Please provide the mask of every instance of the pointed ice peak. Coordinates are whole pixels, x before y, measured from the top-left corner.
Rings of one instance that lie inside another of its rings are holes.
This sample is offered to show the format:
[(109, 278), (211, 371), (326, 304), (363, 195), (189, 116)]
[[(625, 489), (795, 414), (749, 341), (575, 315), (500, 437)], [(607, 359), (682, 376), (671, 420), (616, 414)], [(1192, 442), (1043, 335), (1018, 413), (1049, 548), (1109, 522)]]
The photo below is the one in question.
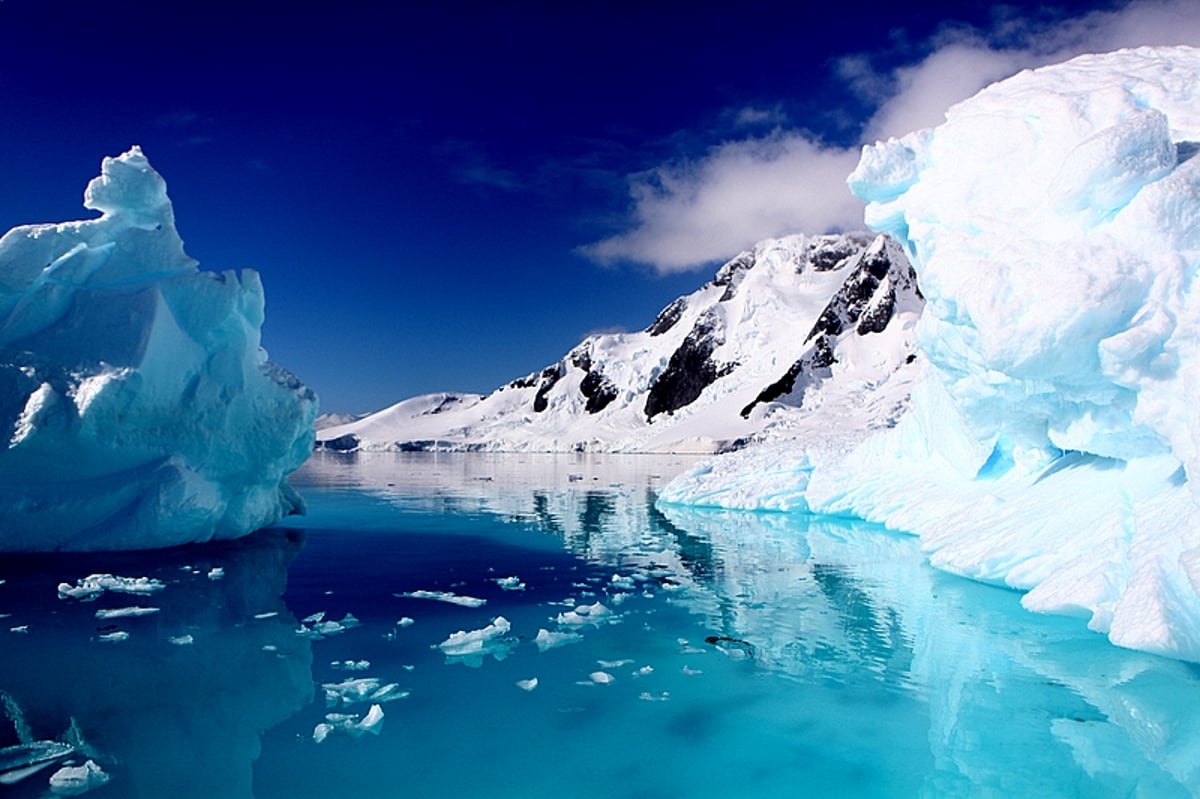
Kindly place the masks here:
[(135, 145), (119, 156), (103, 158), (101, 175), (90, 181), (84, 193), (84, 205), (86, 209), (99, 211), (108, 216), (124, 215), (137, 227), (153, 228), (159, 225), (173, 223), (173, 212), (163, 179), (152, 167), (139, 146)]

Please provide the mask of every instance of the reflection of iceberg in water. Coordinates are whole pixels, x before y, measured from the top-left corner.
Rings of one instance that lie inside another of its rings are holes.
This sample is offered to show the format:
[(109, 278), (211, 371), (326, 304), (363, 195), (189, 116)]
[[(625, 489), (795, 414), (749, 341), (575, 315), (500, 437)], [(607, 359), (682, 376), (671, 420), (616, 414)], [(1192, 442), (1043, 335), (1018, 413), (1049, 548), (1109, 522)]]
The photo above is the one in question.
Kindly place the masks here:
[[(833, 663), (874, 670), (881, 678), (909, 684), (928, 699), (930, 715), (929, 740), (936, 768), (925, 783), (929, 795), (1044, 795), (1048, 784), (1069, 795), (1072, 785), (1101, 785), (1105, 795), (1194, 796), (1200, 787), (1200, 669), (1184, 663), (1114, 648), (1072, 620), (1023, 618), (1017, 593), (978, 585), (934, 571), (921, 561), (914, 540), (850, 520), (668, 508), (670, 523), (710, 542), (720, 562), (716, 580), (705, 583), (698, 606), (729, 634), (754, 644), (765, 666), (802, 674), (819, 658), (824, 675)], [(811, 603), (796, 603), (796, 583)]]
[[(0, 631), (0, 690), (10, 697), (15, 724), (0, 723), (0, 746), (22, 743), (21, 738), (64, 740), (71, 725), (112, 779), (106, 792), (128, 797), (251, 797), (253, 763), (259, 752), (259, 734), (301, 709), (312, 697), (311, 642), (295, 634), (296, 620), (282, 602), (288, 566), (303, 544), (302, 533), (271, 529), (233, 542), (161, 551), (151, 559), (133, 554), (7, 558), (0, 567), (0, 613), (9, 613)], [(166, 586), (148, 597), (107, 592), (92, 601), (56, 597), (55, 585), (76, 581), (96, 572), (157, 578)], [(133, 606), (158, 607), (158, 612), (138, 615), (98, 613)], [(40, 774), (28, 781), (46, 787)]]
[(790, 680), (848, 687), (871, 696), (855, 701), (886, 702), (899, 693), (924, 701), (929, 718), (897, 721), (898, 734), (926, 734), (932, 758), (923, 793), (933, 796), (1020, 796), (1133, 795), (1163, 797), (1200, 795), (1200, 669), (1193, 665), (1114, 648), (1076, 620), (1032, 616), (1020, 608), (1018, 593), (974, 583), (932, 570), (921, 558), (918, 540), (852, 520), (783, 514), (725, 512), (654, 506), (655, 492), (686, 459), (445, 455), (416, 458), (381, 453), (344, 462), (310, 463), (307, 480), (363, 490), (401, 508), (432, 500), (445, 510), (498, 515), (556, 536), (577, 556), (624, 576), (639, 575), (637, 591), (647, 590), (703, 618), (713, 646)]

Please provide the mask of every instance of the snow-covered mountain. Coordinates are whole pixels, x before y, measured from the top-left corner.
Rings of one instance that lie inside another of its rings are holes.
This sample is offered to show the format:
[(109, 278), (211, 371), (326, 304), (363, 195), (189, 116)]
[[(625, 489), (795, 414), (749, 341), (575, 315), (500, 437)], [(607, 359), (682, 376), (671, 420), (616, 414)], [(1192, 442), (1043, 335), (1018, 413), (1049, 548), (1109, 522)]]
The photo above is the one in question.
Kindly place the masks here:
[(713, 279), (698, 290), (674, 301), (642, 332), (590, 335), (558, 362), (509, 383), (488, 395), (441, 393), (411, 398), (357, 421), (318, 430), (317, 447), (334, 450), (429, 450), (711, 452), (811, 429), (823, 438), (833, 429), (855, 436), (894, 423), (907, 398), (914, 349), (912, 330), (923, 305), (909, 262), (893, 238), (856, 232), (846, 235), (795, 236), (765, 241), (722, 266)]

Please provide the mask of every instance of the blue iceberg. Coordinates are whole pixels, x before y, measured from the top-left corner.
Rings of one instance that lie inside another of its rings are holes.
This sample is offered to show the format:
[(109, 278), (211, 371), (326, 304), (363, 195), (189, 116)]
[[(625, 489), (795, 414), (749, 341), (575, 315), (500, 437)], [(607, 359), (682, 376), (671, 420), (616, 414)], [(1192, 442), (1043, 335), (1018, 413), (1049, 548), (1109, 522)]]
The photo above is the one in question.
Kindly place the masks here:
[(139, 549), (242, 536), (303, 507), (285, 479), (311, 452), (317, 398), (295, 376), (269, 362), (259, 342), (265, 303), (260, 277), (253, 271), (202, 272), (184, 251), (164, 183), (137, 146), (118, 157), (103, 159), (102, 172), (86, 189), (83, 205), (102, 214), (91, 220), (16, 227), (0, 238), (0, 551)]

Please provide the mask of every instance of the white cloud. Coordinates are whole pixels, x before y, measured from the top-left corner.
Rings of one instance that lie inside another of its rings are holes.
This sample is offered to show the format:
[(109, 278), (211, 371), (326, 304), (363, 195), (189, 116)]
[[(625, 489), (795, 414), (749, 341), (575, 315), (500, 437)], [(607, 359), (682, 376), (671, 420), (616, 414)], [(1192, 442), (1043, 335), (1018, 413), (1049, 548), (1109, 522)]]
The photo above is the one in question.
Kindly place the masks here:
[(802, 135), (777, 134), (770, 137), (727, 143), (713, 149), (699, 162), (667, 165), (632, 178), (631, 189), (634, 205), (634, 227), (630, 231), (582, 248), (586, 255), (600, 262), (631, 260), (650, 264), (662, 272), (680, 271), (729, 257), (760, 239), (796, 232), (861, 227), (863, 205), (846, 189), (845, 178), (858, 161), (858, 150), (824, 148)]
[[(764, 238), (796, 232), (814, 233), (862, 227), (862, 206), (846, 189), (845, 178), (858, 162), (859, 149), (822, 146), (805, 133), (778, 131), (772, 136), (721, 144), (695, 163), (669, 164), (631, 178), (632, 211), (629, 230), (581, 249), (586, 255), (600, 262), (630, 260), (649, 264), (661, 272), (681, 271), (725, 259)], [(883, 73), (874, 69), (869, 55), (849, 54), (834, 65), (836, 76), (861, 98), (877, 104), (875, 113), (863, 126), (864, 143), (939, 124), (949, 106), (1022, 69), (1061, 61), (1084, 52), (1103, 52), (1126, 47), (1184, 44), (1200, 45), (1200, 4), (1192, 0), (1134, 0), (1118, 10), (1093, 12), (1052, 22), (1000, 15), (991, 31), (947, 27), (927, 43), (927, 55), (917, 61)], [(746, 121), (756, 121), (755, 109), (741, 109)]]

